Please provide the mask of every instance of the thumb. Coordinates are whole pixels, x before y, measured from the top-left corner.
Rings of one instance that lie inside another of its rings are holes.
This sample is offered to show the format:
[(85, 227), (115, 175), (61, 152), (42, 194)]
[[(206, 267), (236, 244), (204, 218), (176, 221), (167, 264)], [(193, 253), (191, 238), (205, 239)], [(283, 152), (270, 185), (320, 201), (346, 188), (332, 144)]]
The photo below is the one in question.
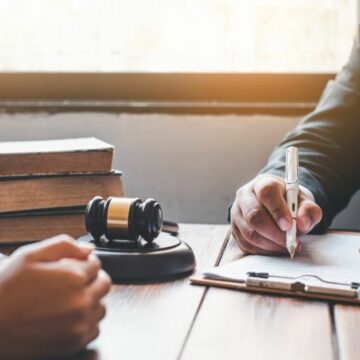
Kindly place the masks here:
[(91, 245), (87, 246), (80, 246), (75, 243), (74, 239), (67, 235), (59, 235), (50, 239), (42, 241), (38, 243), (27, 246), (20, 250), (21, 253), (26, 254), (26, 257), (34, 261), (56, 261), (65, 258), (71, 258), (81, 260), (85, 260), (89, 255), (92, 251), (93, 247)]
[(322, 211), (320, 207), (314, 202), (310, 200), (306, 199), (300, 202), (297, 215), (297, 226), (299, 234), (305, 234), (312, 230), (322, 219)]

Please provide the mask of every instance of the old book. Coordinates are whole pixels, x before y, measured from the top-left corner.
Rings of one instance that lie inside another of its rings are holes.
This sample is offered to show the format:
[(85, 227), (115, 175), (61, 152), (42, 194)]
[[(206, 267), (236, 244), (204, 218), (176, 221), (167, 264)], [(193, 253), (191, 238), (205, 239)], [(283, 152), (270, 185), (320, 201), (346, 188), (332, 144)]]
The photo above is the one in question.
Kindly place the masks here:
[(0, 176), (18, 176), (48, 174), (79, 173), (103, 173), (111, 171), (112, 167), (112, 162), (114, 147), (96, 138), (76, 138), (74, 139), (28, 141), (0, 142)]
[(60, 234), (68, 234), (75, 238), (78, 238), (86, 233), (84, 217), (84, 213), (70, 213), (68, 214), (35, 215), (8, 217), (0, 218), (0, 244), (8, 244), (32, 242), (41, 240)]
[(114, 172), (109, 174), (103, 175), (96, 174), (90, 175), (74, 175), (52, 176), (45, 176), (26, 178), (4, 179), (0, 181), (0, 196), (1, 200), (0, 213), (5, 213), (32, 210), (43, 209), (66, 208), (70, 207), (85, 206), (93, 197), (98, 195), (103, 197), (116, 196), (123, 196), (123, 190), (120, 172)]

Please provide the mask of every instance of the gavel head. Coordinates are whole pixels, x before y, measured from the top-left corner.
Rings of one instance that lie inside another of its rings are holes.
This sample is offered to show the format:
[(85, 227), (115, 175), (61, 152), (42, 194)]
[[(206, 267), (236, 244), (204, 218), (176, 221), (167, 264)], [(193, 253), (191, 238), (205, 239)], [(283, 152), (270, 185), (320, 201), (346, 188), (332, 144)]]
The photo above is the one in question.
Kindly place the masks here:
[(109, 240), (125, 240), (136, 241), (141, 237), (148, 242), (152, 242), (159, 234), (162, 228), (163, 222), (163, 215), (162, 210), (158, 202), (153, 199), (148, 199), (143, 202), (137, 198), (121, 198), (111, 197), (106, 200), (99, 196), (96, 196), (87, 205), (85, 216), (86, 229), (93, 237), (97, 242), (103, 235)]

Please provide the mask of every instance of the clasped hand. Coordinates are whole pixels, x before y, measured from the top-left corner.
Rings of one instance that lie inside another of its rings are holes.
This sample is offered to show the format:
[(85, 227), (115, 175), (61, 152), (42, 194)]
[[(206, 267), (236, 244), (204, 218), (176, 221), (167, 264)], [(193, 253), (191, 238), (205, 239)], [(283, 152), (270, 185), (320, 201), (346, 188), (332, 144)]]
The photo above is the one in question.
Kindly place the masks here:
[(92, 247), (80, 247), (69, 236), (61, 235), (55, 238), (35, 244), (22, 247), (9, 257), (0, 263), (0, 359), (33, 359), (70, 354), (84, 347), (87, 343), (96, 338), (99, 332), (99, 321), (105, 316), (105, 307), (101, 299), (109, 292), (111, 282), (109, 276), (101, 269), (100, 262), (92, 253)]

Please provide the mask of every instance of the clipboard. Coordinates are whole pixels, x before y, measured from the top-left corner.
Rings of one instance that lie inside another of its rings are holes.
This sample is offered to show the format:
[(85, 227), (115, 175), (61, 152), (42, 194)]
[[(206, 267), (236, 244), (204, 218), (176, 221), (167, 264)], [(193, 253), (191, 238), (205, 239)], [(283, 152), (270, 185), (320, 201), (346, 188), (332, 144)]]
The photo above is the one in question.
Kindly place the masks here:
[(190, 278), (191, 283), (197, 285), (213, 286), (250, 292), (262, 293), (339, 302), (360, 305), (360, 233), (332, 231), (324, 235), (308, 235), (301, 239), (304, 251), (294, 263), (286, 257), (274, 257), (254, 255), (247, 255), (227, 265), (213, 268), (200, 274), (195, 275)]

